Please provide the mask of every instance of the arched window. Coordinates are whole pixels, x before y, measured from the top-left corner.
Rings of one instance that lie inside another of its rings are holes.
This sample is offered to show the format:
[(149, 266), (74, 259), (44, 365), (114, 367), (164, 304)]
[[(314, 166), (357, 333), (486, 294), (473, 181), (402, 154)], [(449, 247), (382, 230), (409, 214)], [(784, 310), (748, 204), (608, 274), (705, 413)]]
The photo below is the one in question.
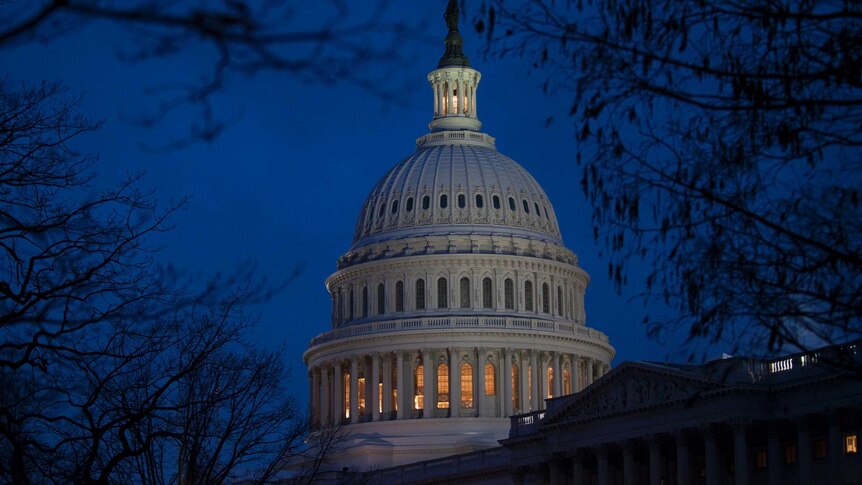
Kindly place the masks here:
[(509, 207), (512, 212), (515, 212), (516, 210), (516, 204), (514, 198), (510, 197), (509, 198)]
[(414, 201), (412, 197), (409, 197), (406, 202), (405, 206), (405, 210), (410, 213), (413, 209), (413, 205)]
[(475, 199), (475, 204), (477, 208), (483, 208), (484, 206), (483, 196), (480, 194), (476, 194)]
[(465, 362), (461, 364), (460, 371), (461, 382), (460, 387), (461, 394), (460, 397), (461, 400), (460, 405), (461, 408), (469, 409), (473, 409), (473, 369), (471, 364)]
[(448, 204), (448, 198), (446, 194), (441, 194), (440, 197), (439, 202), (439, 206), (442, 210), (443, 209), (447, 208)]
[(424, 310), (426, 306), (425, 303), (425, 283), (424, 279), (419, 279), (416, 281), (415, 296), (416, 310)]
[(512, 367), (511, 383), (510, 383), (512, 391), (512, 399), (513, 409), (517, 410), (521, 410), (520, 399), (519, 372), (518, 366), (513, 364)]
[(557, 312), (558, 316), (563, 316), (563, 295), (562, 288), (558, 286), (557, 293)]
[(379, 283), (377, 289), (377, 314), (385, 314), (385, 287), (383, 283)]
[(396, 284), (396, 312), (404, 312), (404, 285), (402, 281), (398, 281)]
[(448, 282), (445, 278), (440, 277), (437, 282), (437, 308), (443, 309), (444, 308), (448, 308)]
[(368, 288), (366, 285), (362, 290), (362, 317), (367, 317), (368, 315)]
[(343, 373), (343, 384), (344, 394), (343, 399), (344, 407), (343, 405), (344, 413), (344, 418), (350, 419), (350, 381), (351, 381), (349, 373)]
[(541, 214), (540, 209), (538, 203), (534, 203), (534, 206), (537, 217), (541, 217)]
[(523, 308), (527, 311), (534, 311), (533, 300), (533, 285), (531, 281), (525, 281), (524, 288), (525, 304), (525, 308)]
[(414, 410), (424, 409), (424, 366), (420, 364), (416, 366), (414, 373)]
[(492, 308), (493, 305), (492, 282), (491, 278), (487, 277), (483, 279), (482, 293), (483, 303), (483, 308)]
[(571, 378), (571, 372), (567, 369), (563, 369), (563, 395), (567, 395), (572, 393)]
[(382, 203), (379, 208), (378, 214), (378, 218), (381, 219), (384, 217), (385, 209), (385, 205), (386, 204)]
[(449, 368), (447, 364), (442, 363), (437, 366), (437, 408), (446, 409), (450, 407), (449, 388)]
[(470, 280), (466, 277), (462, 277), (460, 280), (460, 308), (465, 309), (470, 307)]
[(354, 297), (355, 293), (353, 289), (351, 287), (350, 291), (349, 300), (349, 306), (348, 310), (349, 316), (349, 320), (353, 320), (354, 318), (354, 312), (355, 304)]
[(422, 198), (422, 209), (424, 210), (428, 210), (430, 207), (430, 196), (427, 196), (427, 195)]
[(484, 391), (486, 396), (496, 395), (496, 373), (494, 365), (491, 363), (487, 363), (484, 368), (485, 379), (485, 387)]
[(396, 214), (398, 209), (398, 200), (393, 200), (391, 208), (391, 212), (392, 214)]
[(506, 309), (514, 309), (514, 285), (512, 280), (507, 278), (504, 282), (504, 300)]
[(457, 200), (458, 202), (458, 207), (463, 209), (466, 205), (466, 196), (463, 194), (458, 194)]
[(548, 283), (543, 283), (542, 288), (542, 311), (545, 313), (550, 313), (550, 292)]
[(549, 215), (548, 211), (547, 206), (543, 205), (544, 213), (546, 219), (549, 219)]
[(524, 211), (527, 215), (530, 212), (528, 203), (526, 199), (523, 199), (522, 202)]
[(546, 390), (547, 388), (547, 398), (551, 398), (555, 396), (553, 396), (553, 388), (554, 376), (552, 367), (547, 367), (547, 377), (548, 375)]
[(498, 196), (496, 195), (494, 195), (492, 199), (492, 201), (494, 209), (499, 210), (500, 208), (500, 200)]

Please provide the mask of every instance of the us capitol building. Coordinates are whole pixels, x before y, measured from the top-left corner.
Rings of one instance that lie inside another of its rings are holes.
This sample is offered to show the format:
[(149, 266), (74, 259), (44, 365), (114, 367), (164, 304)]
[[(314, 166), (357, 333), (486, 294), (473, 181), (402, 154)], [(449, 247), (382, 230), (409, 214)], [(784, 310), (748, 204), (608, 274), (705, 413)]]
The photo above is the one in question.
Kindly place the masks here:
[(607, 372), (615, 351), (604, 333), (586, 326), (584, 295), (590, 275), (578, 266), (577, 256), (564, 245), (553, 206), (542, 187), (521, 165), (496, 150), (495, 138), (483, 132), (478, 116), (477, 90), (481, 76), (463, 54), (456, 2), (450, 1), (445, 18), (449, 29), (442, 58), (427, 77), (433, 92), (433, 115), (429, 133), (416, 140), (416, 151), (389, 170), (372, 189), (359, 213), (352, 246), (337, 262), (337, 271), (325, 281), (332, 298), (332, 329), (315, 337), (303, 357), (308, 367), (312, 427), (343, 425), (348, 440), (337, 460), (339, 466), (362, 469), (387, 467), (495, 446), (509, 434), (510, 416), (543, 410), (547, 398), (576, 393)]

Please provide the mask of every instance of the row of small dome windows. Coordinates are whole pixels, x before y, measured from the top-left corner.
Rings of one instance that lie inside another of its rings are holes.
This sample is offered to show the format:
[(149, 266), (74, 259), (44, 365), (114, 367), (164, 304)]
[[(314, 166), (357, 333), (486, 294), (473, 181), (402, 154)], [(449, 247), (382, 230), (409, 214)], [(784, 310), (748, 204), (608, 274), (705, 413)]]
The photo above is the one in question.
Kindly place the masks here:
[[(353, 290), (349, 290), (349, 301), (344, 301), (343, 290), (339, 290), (338, 296), (334, 297), (334, 318), (337, 323), (353, 320), (355, 304)], [(449, 309), (448, 279), (440, 277), (437, 281), (437, 309)], [(471, 309), (470, 278), (462, 277), (459, 282), (460, 309)], [(482, 307), (486, 309), (493, 309), (493, 284), (491, 278), (486, 277), (482, 281)], [(415, 283), (415, 310), (426, 310), (426, 301), (425, 280), (420, 278)], [(504, 282), (504, 309), (515, 310), (514, 281), (508, 277)], [(395, 289), (395, 312), (405, 312), (404, 297), (404, 285), (403, 281), (397, 281)], [(531, 281), (524, 281), (524, 288), (525, 303), (523, 310), (529, 312), (534, 311), (533, 284)], [(551, 314), (550, 293), (550, 286), (543, 282), (540, 295), (541, 299), (541, 312)], [(384, 314), (386, 310), (386, 297), (384, 284), (380, 283), (377, 288), (377, 314)], [(360, 317), (367, 317), (369, 310), (369, 300), (368, 287), (362, 287), (362, 303)], [(557, 286), (557, 305), (556, 312), (557, 316), (563, 316), (563, 288)], [(347, 315), (344, 314), (344, 303), (347, 303)]]
[[(448, 208), (448, 197), (446, 193), (439, 196), (439, 208), (444, 209)], [(458, 194), (457, 199), (457, 204), (458, 208), (462, 209), (466, 207), (466, 198), (465, 194)], [(475, 206), (480, 209), (484, 208), (484, 198), (482, 194), (475, 194)], [(426, 210), (430, 209), (430, 195), (422, 196), (421, 205), (422, 210)], [(493, 194), (492, 199), (492, 205), (495, 210), (501, 209), (501, 201), (499, 196)], [(410, 197), (406, 200), (405, 207), (406, 212), (412, 212), (414, 208), (414, 197)], [(508, 203), (510, 211), (517, 212), (517, 205), (514, 197), (508, 197)], [(378, 219), (382, 219), (385, 214), (386, 203), (379, 205), (378, 214)], [(527, 200), (523, 198), (522, 203), (523, 210), (526, 214), (530, 214), (530, 206)], [(398, 211), (398, 200), (393, 200), (391, 206), (391, 214), (395, 215)], [(542, 212), (539, 204), (535, 201), (534, 206), (536, 215), (541, 217)], [(544, 209), (544, 218), (550, 219), (547, 207), (543, 205), (541, 208)]]

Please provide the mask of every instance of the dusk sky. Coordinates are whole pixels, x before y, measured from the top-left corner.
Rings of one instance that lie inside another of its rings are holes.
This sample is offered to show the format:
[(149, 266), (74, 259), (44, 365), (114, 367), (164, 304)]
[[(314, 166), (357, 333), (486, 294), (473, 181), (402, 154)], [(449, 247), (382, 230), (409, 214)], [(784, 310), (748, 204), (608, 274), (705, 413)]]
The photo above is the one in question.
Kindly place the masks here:
[[(147, 172), (141, 187), (152, 188), (163, 203), (190, 195), (190, 205), (174, 218), (175, 229), (163, 236), (161, 260), (203, 274), (229, 270), (254, 261), (262, 274), (275, 282), (302, 265), (302, 273), (286, 290), (258, 309), (262, 318), (254, 334), (262, 347), (285, 345), (296, 396), (304, 402), (307, 390), (302, 354), (312, 337), (330, 328), (330, 299), (323, 282), (335, 269), (336, 259), (350, 247), (357, 214), (369, 190), (388, 169), (413, 152), (415, 139), (427, 132), (432, 113), (432, 93), (424, 76), (436, 67), (446, 32), (442, 17), (445, 1), (394, 1), (387, 15), (426, 27), (400, 48), (412, 61), (396, 65), (380, 88), (392, 94), (381, 98), (346, 82), (329, 85), (312, 84), (288, 73), (263, 73), (250, 77), (232, 76), (214, 99), (218, 113), (236, 121), (217, 139), (162, 153), (147, 148), (168, 144), (196, 121), (192, 112), (170, 117), (153, 129), (145, 129), (126, 120), (154, 106), (146, 89), (169, 80), (195, 80), (207, 72), (209, 53), (190, 51), (178, 57), (133, 64), (118, 61), (118, 51), (135, 43), (124, 29), (95, 21), (45, 44), (30, 43), (0, 52), (0, 60), (10, 86), (47, 80), (64, 82), (71, 96), (82, 94), (81, 114), (104, 122), (102, 129), (77, 141), (76, 149), (100, 156), (94, 190), (122, 178), (126, 173)], [(478, 90), (478, 112), (485, 132), (497, 138), (497, 148), (524, 166), (541, 183), (554, 205), (566, 245), (575, 252), (592, 279), (586, 295), (587, 324), (608, 334), (617, 352), (614, 366), (625, 360), (684, 360), (678, 348), (649, 341), (641, 324), (644, 313), (641, 303), (632, 301), (642, 275), (632, 272), (623, 295), (616, 294), (607, 276), (608, 263), (593, 240), (589, 208), (580, 190), (580, 169), (575, 162), (575, 145), (566, 94), (542, 95), (543, 72), (528, 72), (528, 60), (511, 59), (504, 61), (482, 58), (482, 42), (462, 18), (466, 54), (483, 77)], [(375, 62), (356, 71), (382, 69)], [(546, 128), (545, 119), (554, 114), (557, 120)]]

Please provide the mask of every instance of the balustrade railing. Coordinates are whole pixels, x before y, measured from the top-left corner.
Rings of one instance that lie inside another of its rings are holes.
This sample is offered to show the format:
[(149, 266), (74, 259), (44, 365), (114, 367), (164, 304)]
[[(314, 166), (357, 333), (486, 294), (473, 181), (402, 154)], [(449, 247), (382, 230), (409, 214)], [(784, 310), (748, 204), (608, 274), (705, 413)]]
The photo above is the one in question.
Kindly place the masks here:
[(548, 319), (536, 318), (484, 316), (449, 316), (447, 317), (426, 317), (381, 321), (346, 326), (318, 335), (310, 342), (310, 346), (314, 346), (330, 341), (353, 336), (391, 332), (403, 330), (454, 328), (485, 328), (526, 330), (569, 335), (607, 343), (608, 339), (607, 335), (597, 330), (570, 323), (563, 323)]

